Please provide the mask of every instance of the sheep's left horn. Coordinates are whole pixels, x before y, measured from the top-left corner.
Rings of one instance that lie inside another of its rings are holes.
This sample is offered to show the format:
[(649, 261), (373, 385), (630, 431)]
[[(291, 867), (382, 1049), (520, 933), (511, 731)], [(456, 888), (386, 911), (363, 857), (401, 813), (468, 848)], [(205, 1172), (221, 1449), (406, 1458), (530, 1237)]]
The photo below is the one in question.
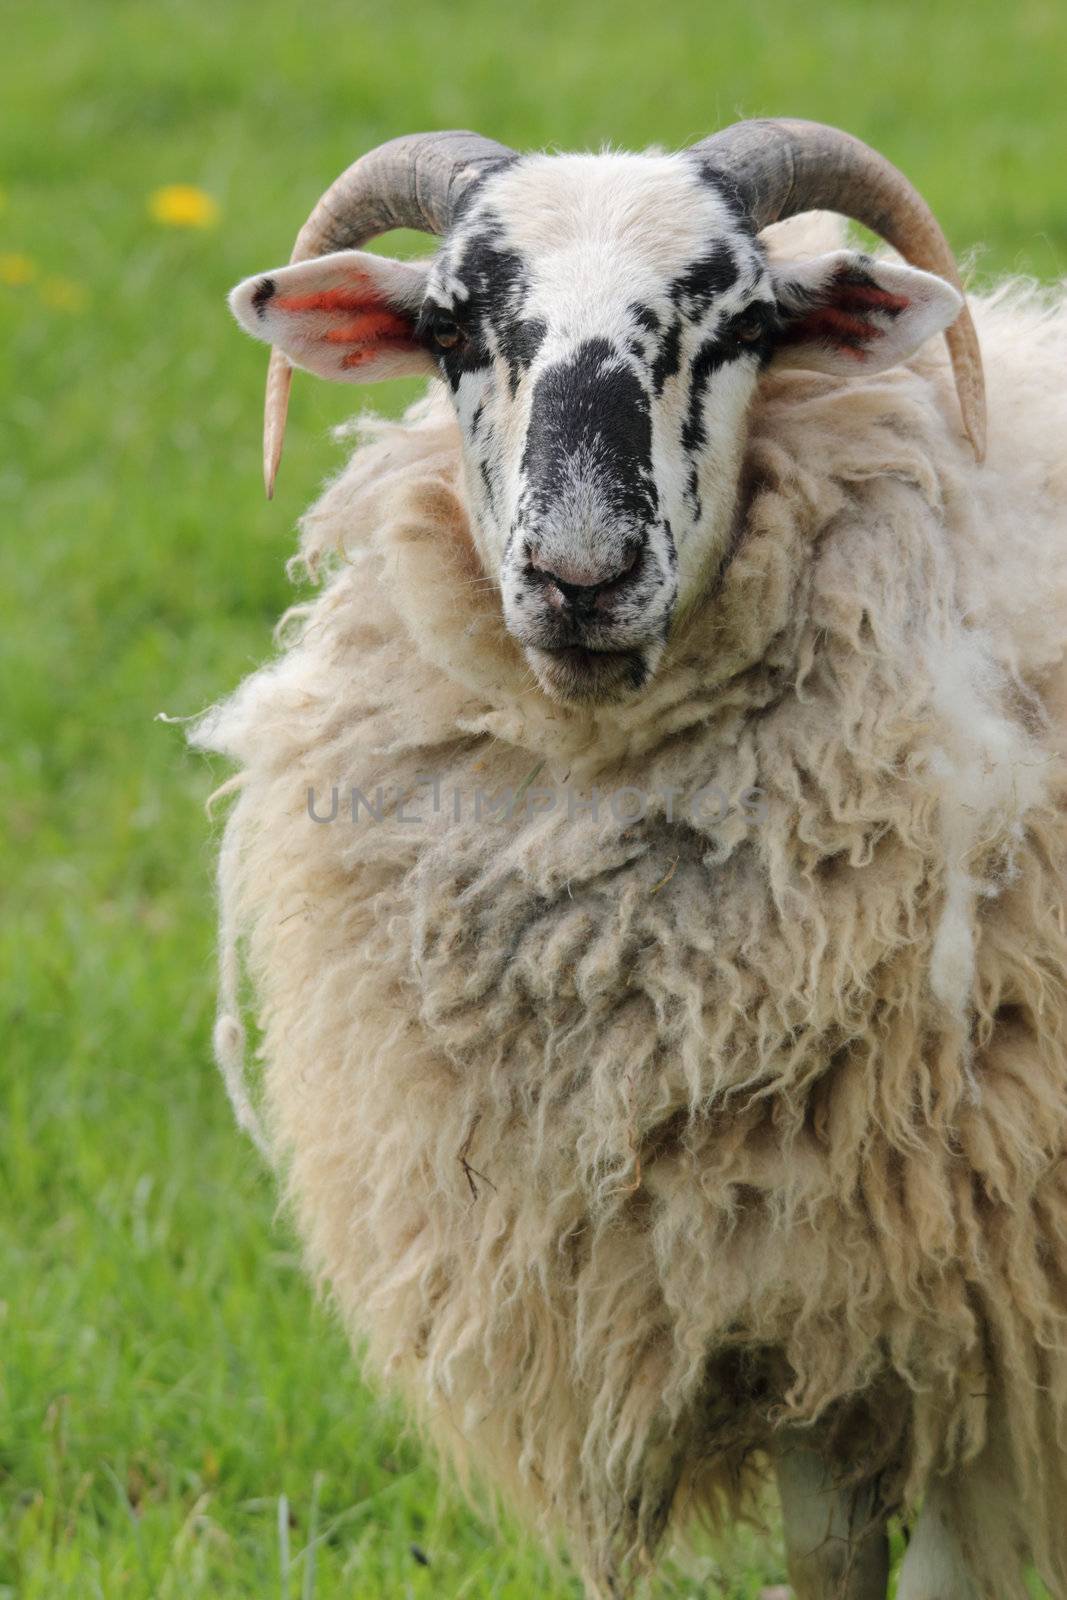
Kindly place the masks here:
[[(510, 148), (468, 131), (405, 135), (371, 150), (346, 169), (320, 198), (298, 235), (289, 260), (295, 264), (340, 249), (357, 248), (381, 234), (401, 226), (439, 235), (447, 230), (466, 191), (491, 166), (514, 157)], [(271, 353), (267, 382), (264, 419), (264, 474), (267, 496), (271, 497), (283, 446), (292, 370), (284, 354), (276, 348)]]
[[(892, 245), (911, 264), (941, 276), (963, 293), (954, 255), (933, 213), (907, 178), (882, 155), (855, 137), (831, 126), (794, 119), (758, 119), (736, 123), (693, 146), (694, 152), (733, 184), (756, 229), (804, 211), (825, 207), (862, 223)], [(982, 362), (976, 332), (966, 306), (946, 334), (964, 426), (979, 462), (985, 454), (986, 408)]]

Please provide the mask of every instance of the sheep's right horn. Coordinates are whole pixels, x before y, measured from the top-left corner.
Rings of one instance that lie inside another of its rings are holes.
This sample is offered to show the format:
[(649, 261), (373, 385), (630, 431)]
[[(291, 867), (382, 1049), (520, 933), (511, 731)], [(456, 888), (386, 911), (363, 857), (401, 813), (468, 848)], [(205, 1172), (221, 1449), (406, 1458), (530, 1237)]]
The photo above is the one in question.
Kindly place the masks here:
[[(470, 132), (455, 131), (401, 136), (366, 153), (342, 173), (319, 200), (298, 235), (290, 259), (294, 264), (340, 249), (357, 248), (384, 232), (403, 227), (440, 235), (447, 230), (466, 191), (493, 166), (513, 158), (510, 148)], [(267, 381), (264, 420), (264, 474), (267, 496), (271, 497), (283, 446), (292, 370), (286, 356), (276, 348), (271, 353)]]
[[(694, 145), (694, 153), (720, 172), (734, 186), (756, 229), (807, 210), (828, 208), (866, 225), (900, 252), (908, 263), (941, 276), (963, 293), (954, 255), (933, 213), (908, 179), (881, 154), (852, 135), (831, 126), (798, 119), (755, 119), (734, 124)], [(966, 306), (946, 333), (964, 427), (979, 461), (985, 456), (986, 408), (982, 362), (976, 332)]]

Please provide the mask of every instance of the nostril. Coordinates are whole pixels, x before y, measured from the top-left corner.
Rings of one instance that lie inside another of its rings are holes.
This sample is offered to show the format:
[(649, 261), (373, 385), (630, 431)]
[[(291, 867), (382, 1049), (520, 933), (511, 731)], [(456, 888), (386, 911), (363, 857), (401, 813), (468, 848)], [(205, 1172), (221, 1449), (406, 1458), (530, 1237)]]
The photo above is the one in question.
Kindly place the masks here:
[(609, 583), (619, 584), (635, 575), (640, 563), (643, 548), (638, 541), (630, 541), (625, 548), (622, 560), (616, 573)]

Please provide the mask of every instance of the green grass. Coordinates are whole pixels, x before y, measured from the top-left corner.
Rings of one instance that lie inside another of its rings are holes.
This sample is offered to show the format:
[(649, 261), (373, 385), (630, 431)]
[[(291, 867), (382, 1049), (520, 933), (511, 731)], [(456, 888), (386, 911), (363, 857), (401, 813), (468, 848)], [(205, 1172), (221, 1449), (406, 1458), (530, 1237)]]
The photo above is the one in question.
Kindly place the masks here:
[[(0, 693), (3, 703), (3, 1128), (0, 1134), (0, 1600), (377, 1596), (562, 1600), (579, 1592), (511, 1530), (490, 1531), (437, 1485), (434, 1470), (389, 1405), (367, 1393), (328, 1314), (314, 1306), (265, 1176), (233, 1127), (208, 1053), (213, 994), (212, 846), (202, 804), (218, 778), (155, 713), (189, 714), (227, 691), (268, 650), (271, 625), (288, 598), (282, 570), (295, 517), (337, 458), (326, 428), (352, 408), (352, 393), (298, 380), (278, 499), (266, 506), (259, 486), (258, 435), (263, 354), (230, 326), (222, 295), (239, 276), (284, 261), (293, 232), (321, 188), (359, 149), (410, 128), (471, 125), (516, 145), (681, 142), (741, 113), (795, 113), (843, 123), (881, 146), (921, 182), (960, 251), (982, 244), (981, 269), (1060, 274), (1067, 262), (1066, 12), (1059, 0), (822, 1), (734, 0), (409, 3), (7, 0), (0, 65), (0, 280), (0, 316)], [(221, 207), (215, 230), (164, 230), (146, 214), (149, 191), (171, 181), (201, 185)], [(783, 1576), (773, 1540), (751, 1539), (723, 1567), (726, 1592), (747, 1596)], [(719, 1585), (719, 1560), (708, 1557), (662, 1592), (691, 1596)], [(392, 386), (376, 397), (394, 408), (408, 392)]]

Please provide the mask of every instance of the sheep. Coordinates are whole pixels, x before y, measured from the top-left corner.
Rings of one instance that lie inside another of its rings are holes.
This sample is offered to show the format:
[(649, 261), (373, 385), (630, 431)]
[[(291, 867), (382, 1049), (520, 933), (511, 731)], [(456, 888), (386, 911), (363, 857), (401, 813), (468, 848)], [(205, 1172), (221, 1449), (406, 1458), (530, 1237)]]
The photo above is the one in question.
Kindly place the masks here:
[[(905, 1600), (1024, 1596), (1027, 1564), (1067, 1596), (1067, 986), (1067, 574), (1063, 299), (1011, 282), (962, 308), (951, 258), (932, 216), (894, 168), (843, 134), (801, 123), (749, 123), (678, 155), (516, 156), (467, 134), (413, 138), (372, 153), (339, 180), (298, 240), (295, 265), (239, 285), (231, 302), (241, 324), (273, 344), (266, 441), (268, 487), (277, 468), (290, 361), (341, 379), (424, 370), (433, 381), (400, 423), (359, 423), (359, 448), (303, 520), (298, 567), (323, 587), (286, 617), (281, 654), (200, 721), (193, 738), (238, 766), (220, 858), (222, 992), (215, 1044), (238, 1115), (278, 1164), (310, 1265), (382, 1379), (402, 1390), (441, 1450), (573, 1548), (591, 1595), (626, 1595), (691, 1516), (723, 1522), (762, 1505), (767, 1472), (777, 1475), (791, 1580), (801, 1600), (885, 1595), (890, 1516), (912, 1527), (896, 1591)], [(444, 240), (432, 263), (392, 263), (347, 246), (419, 218)], [(819, 205), (874, 222), (912, 263), (849, 251)], [(265, 1067), (259, 1106), (244, 1083), (241, 967), (252, 978)], [(978, 340), (994, 380), (986, 423)]]

